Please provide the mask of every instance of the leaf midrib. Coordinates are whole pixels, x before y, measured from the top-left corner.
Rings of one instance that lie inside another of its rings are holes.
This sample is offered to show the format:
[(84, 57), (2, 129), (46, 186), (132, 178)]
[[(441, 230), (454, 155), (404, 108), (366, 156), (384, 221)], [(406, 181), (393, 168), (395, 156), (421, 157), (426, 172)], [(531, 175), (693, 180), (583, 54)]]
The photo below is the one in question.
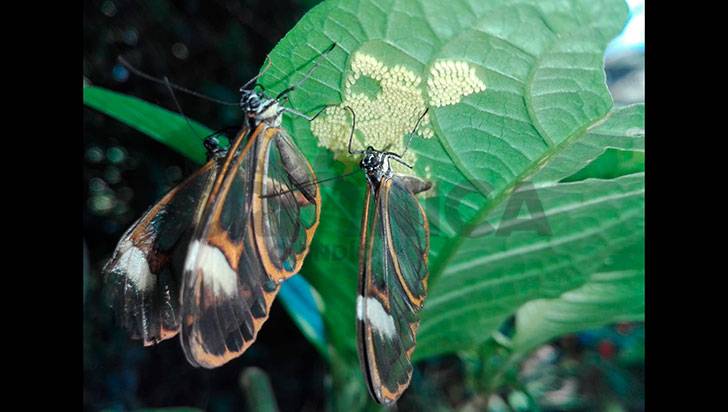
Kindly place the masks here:
[[(523, 253), (530, 253), (531, 251), (540, 249), (546, 246), (541, 243), (534, 243), (516, 248), (512, 248), (502, 252), (469, 260), (469, 261), (451, 265), (448, 268), (448, 272), (453, 272), (464, 271), (484, 264), (489, 262), (493, 262)], [(577, 205), (570, 205), (566, 207), (555, 209), (553, 214), (548, 214), (548, 216), (575, 210), (581, 207), (586, 207), (595, 205), (603, 202), (630, 197), (643, 194), (645, 190), (641, 189), (623, 193), (613, 194), (595, 199), (590, 201), (582, 202)], [(583, 236), (588, 234), (592, 231), (582, 231), (549, 243), (550, 247), (551, 246), (570, 241), (569, 237), (578, 236)], [(605, 228), (600, 227), (594, 232), (599, 232)], [(545, 211), (546, 214), (551, 211)]]
[[(498, 207), (515, 189), (521, 183), (534, 175), (548, 164), (549, 159), (558, 154), (586, 135), (590, 128), (600, 125), (608, 119), (614, 112), (612, 106), (606, 114), (590, 124), (578, 129), (560, 143), (549, 147), (541, 156), (536, 159), (498, 193), (493, 197), (492, 201), (486, 203), (464, 227), (463, 231), (444, 246), (437, 256), (436, 260), (431, 267), (430, 282), (430, 288), (434, 287), (446, 267), (464, 241), (480, 223), (488, 217), (490, 213)], [(457, 169), (472, 183), (468, 172), (463, 167), (462, 163), (449, 144), (445, 144), (446, 139), (437, 138), (441, 145)], [(537, 129), (537, 133), (543, 138), (542, 131)], [(529, 104), (529, 117), (532, 116)]]
[[(522, 279), (540, 275), (537, 269), (533, 269), (536, 273), (530, 273), (527, 271), (517, 276), (507, 278), (495, 278), (484, 281), (468, 289), (455, 290), (439, 296), (437, 300), (429, 303), (431, 307), (434, 306), (446, 304), (454, 299), (473, 293), (478, 290), (500, 284), (508, 283)], [(559, 243), (571, 243), (583, 237), (590, 236), (601, 232), (635, 216), (639, 212), (634, 212), (624, 216), (624, 219), (620, 219), (602, 227), (585, 232), (582, 232), (559, 239)], [(631, 239), (627, 238), (612, 243), (616, 245), (630, 244)], [(472, 307), (477, 307), (484, 304), (477, 301), (469, 305)], [(441, 315), (438, 313), (429, 319), (429, 322), (433, 322)], [(568, 262), (556, 264), (557, 268), (563, 266), (569, 266)], [(462, 310), (468, 306), (466, 305), (457, 310)], [(451, 310), (448, 315), (451, 316), (453, 312)]]

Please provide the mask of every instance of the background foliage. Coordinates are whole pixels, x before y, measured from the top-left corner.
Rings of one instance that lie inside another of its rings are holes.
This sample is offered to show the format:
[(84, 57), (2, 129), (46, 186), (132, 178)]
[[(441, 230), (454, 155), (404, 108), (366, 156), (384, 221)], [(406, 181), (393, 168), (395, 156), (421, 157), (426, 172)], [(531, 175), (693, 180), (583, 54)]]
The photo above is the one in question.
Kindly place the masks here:
[[(435, 182), (434, 193), (423, 200), (432, 228), (430, 293), (423, 316), (415, 357), (421, 361), (411, 388), (399, 404), (402, 409), (438, 405), (445, 409), (481, 408), (488, 400), (492, 408), (547, 407), (547, 394), (568, 389), (575, 368), (564, 360), (578, 359), (580, 367), (613, 360), (619, 339), (597, 339), (597, 358), (581, 357), (562, 342), (558, 357), (553, 346), (539, 347), (554, 337), (619, 321), (641, 320), (644, 312), (643, 247), (644, 156), (643, 105), (615, 109), (602, 70), (604, 47), (623, 27), (628, 9), (620, 1), (486, 1), (459, 1), (443, 10), (439, 2), (421, 1), (370, 2), (328, 1), (302, 19), (271, 52), (272, 69), (260, 80), (272, 94), (301, 79), (304, 67), (334, 40), (338, 46), (312, 78), (291, 95), (290, 106), (302, 111), (341, 102), (341, 88), (351, 54), (362, 46), (387, 58), (387, 64), (405, 64), (422, 75), (437, 58), (457, 58), (472, 63), (485, 78), (486, 91), (468, 96), (456, 105), (430, 109), (436, 139), (415, 139), (412, 146), (418, 157), (414, 172)], [(289, 297), (282, 296), (302, 331), (328, 361), (331, 378), (326, 404), (335, 410), (364, 407), (368, 399), (356, 362), (353, 336), (357, 236), (363, 187), (361, 175), (323, 185), (324, 207), (314, 246), (301, 273), (318, 292), (312, 292), (299, 280)], [(203, 152), (198, 140), (209, 131), (195, 123), (191, 130), (182, 117), (131, 98), (94, 87), (84, 87), (85, 104), (108, 113), (198, 162)], [(339, 159), (318, 145), (306, 121), (286, 117), (285, 124), (322, 179), (353, 169), (355, 159)], [(130, 209), (120, 211), (112, 188), (107, 167), (104, 178), (89, 177), (89, 210), (117, 216), (108, 237), (135, 217)], [(217, 116), (188, 112), (202, 104), (179, 97), (186, 114), (216, 128), (234, 120), (235, 113), (223, 109)], [(222, 410), (239, 402), (209, 390), (216, 385), (205, 383), (210, 399), (191, 402)], [(283, 409), (300, 410), (301, 400), (283, 390), (273, 375), (273, 388)], [(204, 82), (201, 89), (213, 96), (235, 100), (234, 86), (226, 90)], [(225, 38), (246, 37), (232, 24), (205, 28)], [(119, 161), (112, 147), (105, 151), (106, 162), (123, 166), (127, 160)], [(594, 399), (572, 396), (574, 407), (588, 407)], [(143, 16), (176, 14), (158, 5)], [(278, 362), (285, 350), (257, 361)], [(264, 333), (253, 348), (268, 350)], [(225, 372), (200, 372), (203, 381)], [(253, 349), (240, 362), (257, 362)], [(627, 324), (619, 338), (639, 330)], [(99, 347), (89, 336), (87, 353)], [(511, 203), (524, 207), (509, 214)], [(307, 371), (292, 375), (299, 383)], [(87, 161), (94, 159), (94, 150), (87, 149)], [(547, 230), (535, 224), (543, 216)], [(110, 72), (125, 77), (116, 65)], [(232, 72), (244, 70), (236, 61)], [(229, 11), (238, 3), (224, 2)], [(320, 399), (309, 405), (318, 410)], [(264, 332), (276, 321), (275, 313)], [(527, 205), (541, 205), (541, 212)], [(442, 378), (454, 373), (456, 380)]]

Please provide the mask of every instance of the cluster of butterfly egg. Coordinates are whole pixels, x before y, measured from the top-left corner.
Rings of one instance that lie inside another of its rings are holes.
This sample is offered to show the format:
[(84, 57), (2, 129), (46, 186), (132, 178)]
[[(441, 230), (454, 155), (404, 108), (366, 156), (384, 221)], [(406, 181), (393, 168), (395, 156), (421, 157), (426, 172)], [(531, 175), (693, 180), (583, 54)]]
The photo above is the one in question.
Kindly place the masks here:
[[(282, 96), (273, 99), (244, 86), (240, 105), (247, 120), (228, 148), (221, 148), (214, 137), (205, 140), (209, 162), (165, 195), (126, 231), (105, 268), (110, 297), (120, 323), (135, 337), (149, 346), (179, 334), (183, 350), (191, 365), (215, 369), (242, 354), (255, 340), (283, 280), (297, 273), (303, 263), (318, 224), (321, 198), (311, 165), (280, 126), (280, 118), (285, 111), (297, 114), (278, 103)], [(411, 355), (414, 350), (418, 316), (426, 295), (428, 271), (429, 232), (426, 216), (415, 195), (431, 186), (415, 177), (393, 173), (389, 160), (404, 162), (398, 154), (369, 148), (352, 152), (350, 139), (348, 152), (362, 155), (360, 165), (367, 175), (366, 201), (363, 211), (357, 313), (357, 339), (362, 369), (372, 396), (380, 403), (389, 404), (397, 400), (408, 386), (412, 375)]]

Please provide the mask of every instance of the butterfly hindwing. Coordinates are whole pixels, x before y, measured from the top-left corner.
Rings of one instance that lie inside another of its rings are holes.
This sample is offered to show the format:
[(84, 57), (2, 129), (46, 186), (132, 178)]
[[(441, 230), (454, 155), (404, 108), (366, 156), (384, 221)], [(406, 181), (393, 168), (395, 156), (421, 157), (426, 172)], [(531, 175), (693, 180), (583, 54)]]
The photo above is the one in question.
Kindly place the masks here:
[[(369, 189), (367, 189), (367, 204), (362, 223), (366, 235), (362, 236), (359, 295), (357, 299), (358, 343), (361, 364), (372, 396), (381, 403), (388, 404), (396, 401), (409, 384), (412, 373), (411, 356), (415, 346), (415, 335), (419, 322), (418, 313), (423, 304), (427, 285), (427, 256), (429, 248), (429, 237), (426, 216), (414, 195), (412, 182), (398, 175), (382, 179), (371, 207)], [(427, 189), (415, 187), (416, 192)]]
[(133, 339), (143, 339), (145, 347), (176, 335), (179, 328), (179, 289), (181, 268), (191, 232), (199, 217), (199, 210), (219, 169), (214, 161), (210, 161), (199, 170), (169, 192), (130, 227), (122, 237), (109, 261), (104, 268), (109, 300), (115, 308), (117, 318)]

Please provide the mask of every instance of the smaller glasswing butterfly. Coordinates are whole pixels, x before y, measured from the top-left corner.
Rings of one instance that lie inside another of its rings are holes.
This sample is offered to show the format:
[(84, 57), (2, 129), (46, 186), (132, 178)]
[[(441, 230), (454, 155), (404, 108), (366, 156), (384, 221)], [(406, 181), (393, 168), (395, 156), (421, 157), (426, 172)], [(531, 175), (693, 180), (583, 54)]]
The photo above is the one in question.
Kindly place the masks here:
[[(350, 154), (361, 154), (360, 168), (366, 173), (367, 183), (364, 208), (362, 216), (359, 255), (359, 281), (357, 301), (357, 342), (360, 364), (371, 395), (378, 403), (389, 404), (395, 402), (409, 385), (412, 374), (411, 356), (415, 347), (415, 337), (419, 322), (419, 312), (423, 306), (426, 294), (428, 273), (429, 231), (427, 218), (415, 195), (431, 188), (431, 184), (413, 176), (401, 175), (391, 170), (390, 159), (412, 168), (402, 159), (408, 147), (402, 155), (387, 151), (377, 150), (370, 146), (364, 150), (352, 151), (351, 147), (354, 131), (352, 126), (348, 149)], [(426, 114), (427, 109), (419, 118), (410, 136), (410, 142), (420, 122)], [(352, 109), (347, 107), (351, 113), (355, 125), (355, 114)]]
[[(242, 354), (254, 341), (268, 314), (282, 281), (298, 272), (306, 256), (319, 221), (321, 198), (312, 167), (281, 126), (282, 113), (286, 112), (312, 119), (303, 114), (283, 106), (278, 102), (310, 76), (320, 62), (319, 58), (301, 81), (272, 99), (254, 90), (257, 80), (265, 70), (241, 88), (242, 97), (239, 104), (245, 116), (245, 123), (227, 148), (222, 148), (215, 136), (204, 139), (209, 161), (196, 172), (174, 188), (148, 210), (125, 232), (104, 269), (111, 303), (116, 309), (117, 317), (133, 338), (142, 339), (146, 347), (179, 334), (183, 350), (190, 365), (215, 368)], [(169, 82), (143, 75), (147, 78), (172, 87)], [(200, 95), (175, 85), (178, 90)], [(335, 43), (319, 56), (334, 49)]]

